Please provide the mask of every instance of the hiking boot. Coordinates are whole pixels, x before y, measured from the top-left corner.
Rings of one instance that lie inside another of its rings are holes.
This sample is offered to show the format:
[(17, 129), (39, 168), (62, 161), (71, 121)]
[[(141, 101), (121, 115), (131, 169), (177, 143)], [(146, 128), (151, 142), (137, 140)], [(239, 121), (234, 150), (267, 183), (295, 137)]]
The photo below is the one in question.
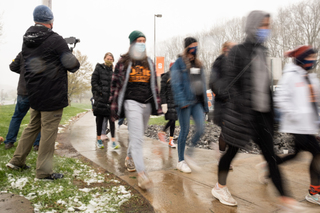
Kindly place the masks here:
[(169, 139), (169, 147), (174, 148), (176, 148), (176, 144), (173, 143), (173, 139), (171, 136)]
[(166, 143), (166, 133), (164, 132), (158, 132), (158, 137), (161, 142)]
[(134, 162), (132, 158), (127, 159), (126, 157), (125, 162), (125, 166), (126, 166), (128, 171), (131, 172), (132, 172), (136, 171)]
[(191, 170), (187, 163), (183, 160), (183, 161), (178, 162), (177, 167), (178, 170), (185, 173), (191, 173)]
[(101, 139), (99, 140), (97, 140), (97, 146), (99, 149), (103, 149), (104, 147), (104, 146)]
[(237, 206), (237, 201), (235, 200), (234, 199), (226, 186), (222, 188), (218, 187), (218, 182), (215, 187), (211, 190), (213, 196), (217, 199), (223, 204), (231, 206)]
[(7, 150), (12, 148), (13, 146), (14, 148), (14, 143), (9, 143), (11, 142), (5, 144), (5, 149)]
[(150, 178), (147, 177), (145, 173), (144, 173), (140, 175), (139, 173), (138, 178), (138, 185), (141, 189), (146, 190), (151, 188), (153, 184)]
[(63, 178), (65, 176), (62, 174), (56, 173), (52, 173), (52, 174), (46, 177), (42, 178), (37, 178), (34, 180), (48, 181), (52, 181), (54, 180)]
[(9, 163), (7, 163), (6, 166), (7, 167), (11, 169), (18, 170), (25, 170), (30, 168), (31, 167), (26, 165), (26, 164), (22, 166), (17, 166), (13, 164)]
[(308, 193), (305, 198), (306, 198), (306, 200), (312, 203), (320, 205), (320, 195), (318, 194), (312, 195), (309, 193)]
[(39, 149), (39, 145), (35, 145), (33, 148), (34, 151), (38, 151)]
[(117, 142), (113, 141), (112, 144), (112, 149), (116, 149), (120, 148), (120, 146)]

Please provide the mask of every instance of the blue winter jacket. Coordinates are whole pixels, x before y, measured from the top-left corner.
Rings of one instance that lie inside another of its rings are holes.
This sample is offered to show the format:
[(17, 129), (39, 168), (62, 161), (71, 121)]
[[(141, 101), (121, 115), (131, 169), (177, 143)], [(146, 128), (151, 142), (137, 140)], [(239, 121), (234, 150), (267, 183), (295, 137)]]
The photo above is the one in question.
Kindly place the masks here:
[[(191, 85), (190, 78), (189, 74), (190, 72), (187, 68), (185, 63), (182, 57), (179, 57), (172, 66), (171, 69), (171, 84), (174, 97), (175, 104), (176, 104), (178, 108), (183, 108), (181, 107), (192, 105), (197, 103), (197, 99), (196, 96), (192, 90)], [(202, 66), (201, 68), (201, 77), (203, 84), (203, 99), (204, 101), (203, 105), (205, 113), (209, 112), (206, 91), (206, 84), (204, 71)]]

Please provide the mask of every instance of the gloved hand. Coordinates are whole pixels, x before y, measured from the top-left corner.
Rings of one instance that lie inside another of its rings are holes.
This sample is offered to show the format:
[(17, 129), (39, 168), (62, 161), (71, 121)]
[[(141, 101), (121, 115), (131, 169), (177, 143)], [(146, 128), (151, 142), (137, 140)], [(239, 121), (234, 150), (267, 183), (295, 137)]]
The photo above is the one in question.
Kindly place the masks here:
[(168, 110), (167, 105), (168, 104), (161, 104), (161, 107), (164, 114), (166, 114)]

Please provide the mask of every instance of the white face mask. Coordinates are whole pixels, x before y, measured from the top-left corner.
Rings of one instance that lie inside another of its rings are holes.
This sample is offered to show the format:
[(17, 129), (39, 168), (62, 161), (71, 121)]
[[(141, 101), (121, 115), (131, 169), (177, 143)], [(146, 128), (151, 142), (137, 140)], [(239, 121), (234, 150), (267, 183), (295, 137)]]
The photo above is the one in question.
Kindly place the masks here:
[(135, 60), (141, 60), (145, 58), (146, 56), (146, 47), (145, 43), (134, 43), (130, 48), (129, 54), (131, 55), (129, 56)]

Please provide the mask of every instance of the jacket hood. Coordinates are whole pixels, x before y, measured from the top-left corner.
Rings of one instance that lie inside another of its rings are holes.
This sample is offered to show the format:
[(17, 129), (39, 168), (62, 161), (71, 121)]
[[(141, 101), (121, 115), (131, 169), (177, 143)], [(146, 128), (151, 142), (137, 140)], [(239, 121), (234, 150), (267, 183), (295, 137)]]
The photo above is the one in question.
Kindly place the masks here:
[(53, 34), (53, 31), (50, 29), (46, 27), (41, 25), (42, 26), (36, 25), (38, 26), (31, 26), (24, 35), (23, 38), (23, 42), (26, 46), (30, 48), (34, 48), (40, 46), (49, 36)]
[(289, 72), (297, 72), (302, 75), (306, 75), (307, 73), (308, 72), (299, 66), (291, 62), (291, 63), (286, 64), (283, 71), (283, 74)]
[(246, 40), (248, 40), (253, 43), (256, 43), (257, 41), (256, 35), (257, 31), (257, 29), (260, 27), (262, 20), (269, 14), (263, 11), (252, 11), (248, 16), (246, 22), (245, 30), (246, 36)]

